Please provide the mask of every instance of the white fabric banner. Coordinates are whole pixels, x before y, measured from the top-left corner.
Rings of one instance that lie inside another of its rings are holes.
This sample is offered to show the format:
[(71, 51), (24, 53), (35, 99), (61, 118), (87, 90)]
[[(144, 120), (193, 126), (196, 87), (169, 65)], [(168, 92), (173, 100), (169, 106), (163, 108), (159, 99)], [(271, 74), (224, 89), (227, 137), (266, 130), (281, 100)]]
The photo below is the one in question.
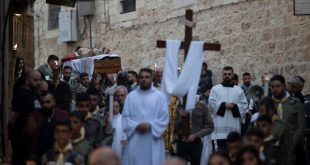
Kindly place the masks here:
[(182, 97), (187, 94), (186, 110), (189, 111), (195, 108), (197, 90), (199, 82), (203, 60), (203, 48), (204, 42), (198, 41), (192, 41), (185, 61), (183, 67), (181, 71), (180, 76), (178, 76), (178, 56), (181, 43), (180, 41), (172, 40), (166, 40), (166, 51), (164, 69), (161, 90), (166, 96), (169, 103), (172, 94), (178, 97)]

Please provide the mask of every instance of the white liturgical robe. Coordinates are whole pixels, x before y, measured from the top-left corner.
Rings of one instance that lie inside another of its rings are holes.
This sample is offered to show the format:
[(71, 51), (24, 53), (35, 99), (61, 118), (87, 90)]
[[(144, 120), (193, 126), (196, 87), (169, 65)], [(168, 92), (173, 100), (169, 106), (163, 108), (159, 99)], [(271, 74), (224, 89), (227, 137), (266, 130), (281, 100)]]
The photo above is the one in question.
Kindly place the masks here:
[[(229, 87), (225, 87), (221, 84), (217, 84), (219, 85), (214, 86), (211, 90), (209, 98), (209, 108), (211, 111), (213, 116), (214, 126), (214, 130), (211, 136), (212, 140), (222, 139), (226, 139), (228, 134), (233, 131), (241, 132), (241, 127), (240, 118), (245, 115), (243, 114), (247, 111), (248, 103), (246, 97), (242, 89), (238, 86)], [(230, 110), (225, 108), (225, 102), (234, 103), (235, 105), (234, 109)]]
[[(162, 136), (167, 127), (169, 120), (168, 105), (165, 96), (159, 91), (154, 87), (148, 90), (141, 90), (139, 86), (138, 88), (130, 93), (127, 97), (123, 108), (122, 119), (122, 123), (123, 129), (128, 139), (128, 143), (125, 148), (124, 156), (122, 165), (160, 165), (164, 163), (165, 157), (165, 151), (164, 144)], [(151, 127), (150, 131), (144, 134), (140, 134), (140, 133), (136, 131), (136, 127), (142, 123), (149, 123)]]
[(121, 159), (122, 159), (123, 154), (123, 150), (124, 146), (121, 143), (122, 140), (126, 140), (127, 139), (125, 133), (123, 132), (122, 125), (122, 115), (120, 114), (118, 114), (113, 116), (112, 126), (114, 130), (113, 140), (112, 147), (113, 149), (116, 153), (120, 160)]

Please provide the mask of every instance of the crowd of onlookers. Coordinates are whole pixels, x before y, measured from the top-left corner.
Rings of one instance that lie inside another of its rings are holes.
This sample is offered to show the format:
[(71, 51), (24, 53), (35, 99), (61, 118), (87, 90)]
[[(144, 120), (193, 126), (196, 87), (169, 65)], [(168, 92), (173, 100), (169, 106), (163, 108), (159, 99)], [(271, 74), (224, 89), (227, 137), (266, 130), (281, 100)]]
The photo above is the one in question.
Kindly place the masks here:
[[(109, 165), (120, 164), (123, 154), (123, 148), (128, 142), (127, 136), (123, 134), (117, 117), (121, 116), (126, 96), (132, 91), (139, 87), (139, 74), (135, 71), (122, 71), (116, 74), (94, 74), (80, 73), (76, 75), (69, 66), (61, 66), (59, 58), (54, 55), (50, 55), (46, 64), (42, 65), (35, 70), (27, 67), (22, 58), (17, 58), (14, 76), (15, 80), (12, 103), (12, 118), (10, 124), (10, 138), (12, 146), (12, 163), (17, 165), (22, 164), (64, 164), (68, 161), (72, 164), (98, 164)], [(174, 139), (168, 142), (172, 144), (169, 150), (169, 154), (181, 157), (168, 159), (165, 165), (186, 165), (185, 160), (191, 162), (192, 165), (206, 164), (213, 165), (228, 165), (235, 164), (240, 165), (307, 164), (309, 156), (309, 138), (304, 137), (304, 129), (306, 125), (306, 118), (305, 114), (307, 99), (301, 94), (305, 80), (299, 76), (292, 76), (286, 81), (282, 75), (272, 75), (269, 81), (268, 96), (263, 97), (265, 83), (259, 86), (251, 84), (251, 75), (247, 72), (242, 75), (242, 82), (239, 87), (238, 75), (234, 74), (233, 68), (227, 66), (223, 70), (223, 83), (213, 86), (212, 82), (212, 73), (208, 68), (207, 64), (203, 62), (200, 80), (197, 92), (199, 99), (194, 110), (190, 113), (186, 112), (182, 104), (178, 104), (174, 126)], [(153, 86), (160, 90), (160, 86), (163, 74), (163, 69), (154, 70), (153, 77)], [(114, 91), (113, 108), (113, 119), (110, 118), (109, 109), (109, 91)]]

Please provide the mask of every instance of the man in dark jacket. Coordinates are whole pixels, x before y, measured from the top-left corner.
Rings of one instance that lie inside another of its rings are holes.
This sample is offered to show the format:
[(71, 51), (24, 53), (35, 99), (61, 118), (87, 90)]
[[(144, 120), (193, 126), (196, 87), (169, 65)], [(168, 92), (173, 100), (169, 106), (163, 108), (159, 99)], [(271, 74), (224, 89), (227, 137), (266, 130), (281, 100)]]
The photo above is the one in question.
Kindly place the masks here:
[(31, 146), (31, 154), (35, 154), (39, 156), (40, 157), (51, 148), (53, 147), (54, 141), (54, 136), (55, 123), (68, 117), (68, 113), (66, 111), (56, 108), (56, 102), (54, 96), (49, 92), (45, 92), (40, 95), (41, 110), (39, 111), (35, 111), (33, 112), (29, 115), (27, 123), (25, 127), (25, 132), (27, 136), (30, 140)]
[[(201, 138), (212, 133), (214, 129), (214, 126), (211, 114), (205, 104), (201, 102), (198, 102), (195, 109), (190, 113), (186, 112), (182, 106), (176, 113), (175, 125), (175, 129), (174, 131), (177, 135), (177, 155), (185, 159), (190, 158), (191, 165), (199, 165), (200, 163), (203, 145), (202, 144)], [(190, 122), (190, 128), (189, 132), (183, 128), (184, 124), (184, 119), (189, 118)]]
[(204, 62), (202, 67), (200, 79), (198, 88), (197, 93), (197, 95), (200, 95), (201, 100), (207, 101), (208, 100), (207, 96), (208, 97), (210, 90), (212, 87), (212, 71), (208, 70), (208, 66), (207, 63)]
[(27, 156), (29, 147), (27, 142), (27, 138), (24, 136), (23, 131), (25, 125), (28, 117), (31, 112), (40, 107), (40, 105), (37, 99), (36, 92), (39, 88), (41, 81), (41, 76), (40, 72), (32, 70), (26, 71), (25, 80), (22, 86), (18, 92), (13, 97), (12, 101), (13, 121), (11, 133), (12, 147), (13, 164), (15, 165), (22, 164), (22, 162)]

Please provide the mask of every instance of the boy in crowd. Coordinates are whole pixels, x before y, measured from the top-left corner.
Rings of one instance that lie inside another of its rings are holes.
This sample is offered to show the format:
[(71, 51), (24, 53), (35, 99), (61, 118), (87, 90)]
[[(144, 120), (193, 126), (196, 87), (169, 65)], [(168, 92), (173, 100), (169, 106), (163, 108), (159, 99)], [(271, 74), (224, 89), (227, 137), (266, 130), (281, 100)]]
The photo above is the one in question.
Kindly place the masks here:
[(230, 132), (227, 137), (227, 141), (226, 143), (227, 147), (227, 151), (232, 161), (235, 162), (238, 155), (240, 148), (241, 150), (242, 144), (242, 138), (240, 134), (241, 133), (235, 132)]
[(92, 118), (98, 120), (102, 128), (103, 134), (102, 145), (110, 145), (112, 144), (113, 134), (113, 130), (111, 125), (109, 121), (109, 116), (107, 108), (101, 108), (101, 110), (99, 106), (100, 96), (100, 92), (97, 88), (91, 87), (86, 92), (87, 95), (89, 95), (90, 101), (90, 114)]
[(262, 131), (256, 127), (252, 127), (254, 128), (251, 128), (247, 131), (243, 140), (243, 144), (246, 146), (251, 145), (249, 146), (254, 146), (259, 152), (260, 159), (263, 161), (265, 161), (266, 158), (264, 154), (263, 153), (263, 145), (264, 135)]
[(42, 160), (42, 164), (65, 164), (70, 163), (76, 165), (80, 165), (84, 164), (84, 160), (82, 156), (80, 155), (74, 150), (72, 145), (70, 141), (72, 133), (71, 125), (69, 120), (64, 120), (56, 122), (55, 133), (55, 138), (56, 142), (54, 148), (49, 151), (45, 154), (43, 155)]
[(90, 110), (90, 100), (89, 95), (88, 95), (84, 93), (81, 93), (76, 96), (76, 104), (77, 110), (83, 112), (85, 116), (84, 129), (85, 127), (85, 138), (91, 145), (91, 146), (95, 148), (101, 146), (101, 142), (103, 137), (102, 132), (102, 128), (100, 122), (91, 115)]
[(263, 164), (269, 165), (280, 164), (280, 160), (279, 158), (281, 150), (280, 151), (279, 141), (274, 138), (272, 134), (272, 120), (270, 116), (266, 115), (263, 115), (259, 116), (256, 122), (256, 126), (262, 131), (264, 136), (263, 145), (263, 154), (264, 154), (266, 159), (264, 160)]
[(80, 154), (84, 158), (86, 158), (88, 154), (92, 149), (92, 148), (88, 142), (85, 138), (85, 129), (83, 125), (84, 125), (84, 118), (85, 118), (83, 113), (79, 111), (73, 111), (69, 116), (70, 121), (71, 123), (72, 131), (72, 135), (71, 139), (73, 147), (74, 150)]

